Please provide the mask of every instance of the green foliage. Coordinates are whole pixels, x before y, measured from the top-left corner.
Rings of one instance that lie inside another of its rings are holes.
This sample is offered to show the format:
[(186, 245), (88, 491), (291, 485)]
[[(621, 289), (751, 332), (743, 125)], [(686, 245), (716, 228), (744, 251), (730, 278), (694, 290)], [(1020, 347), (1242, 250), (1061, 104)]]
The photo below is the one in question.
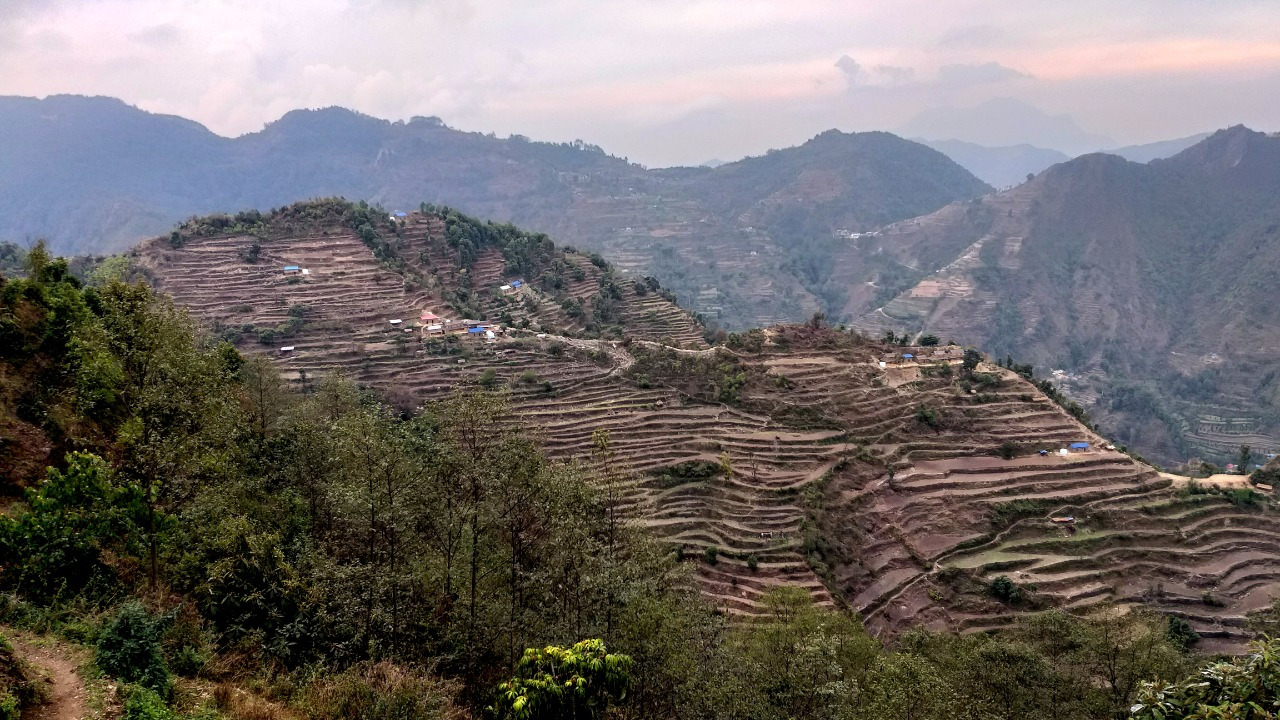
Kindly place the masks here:
[(718, 564), (718, 558), (719, 550), (714, 546), (706, 546), (703, 550), (703, 558), (706, 563), (713, 566)]
[(1167, 621), (1167, 634), (1172, 643), (1185, 652), (1202, 638), (1190, 625), (1186, 620), (1180, 617), (1170, 615)]
[(137, 686), (127, 689), (126, 699), (120, 720), (177, 720), (178, 715), (169, 709), (163, 698), (156, 691), (144, 686)]
[(1000, 457), (1006, 460), (1011, 460), (1016, 456), (1018, 449), (1017, 444), (1010, 441), (1004, 441), (1000, 446), (998, 450)]
[(551, 645), (540, 649), (528, 648), (517, 666), (514, 678), (498, 686), (498, 699), (490, 710), (499, 718), (516, 718), (522, 720), (589, 720), (600, 717), (611, 707), (624, 699), (631, 681), (630, 673), (633, 662), (627, 655), (608, 653), (604, 641), (597, 639), (587, 639), (567, 648)]
[(915, 419), (922, 424), (934, 429), (938, 429), (941, 425), (941, 413), (935, 408), (922, 404), (917, 407), (915, 415)]
[(673, 487), (687, 483), (707, 481), (722, 474), (722, 467), (720, 463), (709, 461), (701, 461), (695, 460), (682, 462), (674, 465), (652, 469), (648, 472), (657, 477), (660, 484), (664, 487)]
[(964, 352), (962, 363), (962, 367), (967, 373), (971, 373), (983, 359), (982, 354), (976, 350), (968, 347)]
[(102, 560), (103, 551), (120, 546), (121, 540), (136, 532), (135, 520), (141, 506), (141, 496), (135, 487), (117, 488), (112, 470), (100, 457), (87, 453), (73, 453), (68, 456), (66, 469), (49, 468), (47, 478), (39, 487), (26, 491), (27, 509), (15, 516), (0, 515), (0, 564), (6, 568), (0, 579), (5, 587), (19, 590), (27, 597), (47, 602), (58, 596), (75, 596), (92, 585), (111, 586), (114, 573)]
[(1018, 586), (1008, 577), (1004, 575), (1000, 575), (993, 579), (989, 584), (987, 589), (989, 594), (998, 600), (1007, 604), (1013, 605), (1020, 604), (1024, 598), (1023, 590)]
[(1211, 664), (1195, 675), (1178, 682), (1150, 682), (1143, 685), (1130, 712), (1132, 720), (1194, 720), (1215, 718), (1249, 720), (1275, 717), (1276, 708), (1280, 707), (1280, 640), (1265, 638), (1253, 646), (1251, 653), (1244, 657)]
[(1042, 515), (1048, 510), (1046, 505), (1043, 501), (1024, 499), (1018, 499), (994, 505), (992, 509), (992, 524), (1002, 527), (1019, 518)]
[(168, 669), (164, 661), (160, 640), (161, 634), (160, 624), (138, 601), (130, 601), (122, 605), (115, 616), (105, 624), (98, 638), (95, 654), (95, 662), (102, 671), (124, 682), (136, 684), (167, 697), (171, 691), (171, 682)]
[(920, 338), (918, 342), (919, 346), (930, 347), (940, 345), (940, 339), (935, 335), (925, 335)]

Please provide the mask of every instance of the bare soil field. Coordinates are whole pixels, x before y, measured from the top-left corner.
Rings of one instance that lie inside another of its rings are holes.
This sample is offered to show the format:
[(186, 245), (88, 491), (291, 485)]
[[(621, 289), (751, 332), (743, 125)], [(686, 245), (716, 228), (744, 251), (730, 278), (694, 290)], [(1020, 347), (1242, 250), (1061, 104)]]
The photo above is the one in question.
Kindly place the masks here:
[[(779, 585), (803, 586), (821, 602), (846, 605), (862, 613), (872, 630), (888, 633), (919, 623), (978, 631), (1002, 627), (1018, 614), (1054, 605), (1084, 612), (1110, 604), (1144, 604), (1185, 618), (1202, 634), (1227, 647), (1242, 640), (1245, 613), (1266, 604), (1280, 579), (1280, 516), (1267, 497), (1243, 505), (1220, 493), (1190, 494), (1176, 481), (1116, 451), (1055, 454), (1072, 441), (1106, 444), (1017, 374), (985, 364), (967, 378), (957, 364), (879, 369), (877, 360), (890, 349), (858, 335), (821, 326), (786, 326), (731, 337), (724, 347), (708, 348), (695, 321), (671, 301), (622, 282), (620, 339), (593, 337), (548, 293), (533, 287), (517, 298), (481, 291), (513, 277), (502, 253), (483, 250), (469, 268), (472, 295), (490, 318), (505, 314), (509, 331), (490, 342), (474, 337), (427, 338), (389, 326), (389, 319), (415, 320), (423, 309), (446, 315), (446, 292), (459, 288), (463, 268), (431, 215), (414, 214), (393, 236), (405, 268), (381, 262), (351, 230), (335, 226), (269, 237), (254, 264), (240, 257), (252, 238), (234, 235), (194, 238), (178, 249), (161, 239), (139, 248), (136, 262), (164, 292), (247, 351), (270, 353), (290, 380), (305, 389), (328, 373), (339, 373), (384, 392), (395, 405), (409, 409), (462, 388), (503, 388), (519, 421), (536, 431), (551, 458), (590, 463), (593, 431), (606, 429), (625, 475), (626, 510), (697, 564), (702, 589), (727, 613), (749, 616), (759, 611), (762, 594)], [(571, 254), (581, 278), (567, 284), (564, 297), (592, 299), (600, 291), (606, 270)], [(1004, 574), (1024, 589), (1028, 601), (1008, 606), (986, 595), (986, 584)], [(289, 337), (262, 344), (255, 328), (285, 326), (305, 308)], [(310, 270), (295, 282), (280, 273), (287, 263)]]

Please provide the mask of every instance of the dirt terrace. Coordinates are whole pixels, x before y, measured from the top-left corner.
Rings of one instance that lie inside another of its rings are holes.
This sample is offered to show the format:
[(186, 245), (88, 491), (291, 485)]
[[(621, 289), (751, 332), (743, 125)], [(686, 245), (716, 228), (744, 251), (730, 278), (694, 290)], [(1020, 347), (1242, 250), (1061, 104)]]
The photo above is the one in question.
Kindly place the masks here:
[[(552, 458), (589, 462), (593, 431), (608, 429), (620, 464), (630, 471), (624, 494), (628, 511), (697, 562), (703, 591), (728, 613), (757, 613), (762, 593), (781, 584), (806, 587), (823, 603), (843, 603), (863, 613), (872, 628), (886, 633), (916, 623), (980, 630), (1001, 627), (1029, 607), (1010, 608), (984, 596), (983, 585), (1006, 573), (1044, 605), (1087, 610), (1104, 602), (1145, 603), (1185, 617), (1204, 635), (1226, 647), (1240, 640), (1244, 612), (1266, 604), (1280, 574), (1280, 527), (1271, 508), (1239, 508), (1223, 495), (1187, 495), (1152, 470), (1115, 451), (1040, 457), (1073, 441), (1102, 442), (1017, 375), (995, 367), (979, 367), (980, 383), (960, 379), (958, 366), (877, 367), (885, 347), (833, 329), (775, 328), (753, 345), (707, 350), (687, 314), (652, 292), (638, 297), (628, 283), (622, 306), (627, 342), (568, 337), (578, 329), (555, 301), (535, 291), (516, 305), (495, 294), (484, 300), (486, 311), (530, 319), (529, 331), (489, 343), (472, 339), (425, 342), (388, 328), (388, 318), (413, 319), (457, 282), (457, 264), (426, 221), (406, 226), (398, 239), (400, 256), (414, 258), (415, 280), (381, 266), (355, 236), (339, 230), (265, 241), (256, 265), (237, 257), (247, 238), (197, 238), (176, 251), (160, 241), (143, 249), (140, 258), (160, 287), (212, 325), (283, 324), (299, 303), (309, 308), (297, 335), (265, 347), (249, 334), (239, 339), (242, 350), (270, 352), (294, 382), (336, 371), (385, 391), (396, 405), (412, 406), (484, 380), (508, 390), (517, 418), (538, 433)], [(487, 286), (508, 278), (500, 253), (487, 253), (472, 266), (473, 284)], [(585, 298), (599, 285), (586, 258), (573, 258), (588, 277), (566, 291)], [(294, 283), (278, 274), (284, 263), (305, 266), (311, 274)], [(736, 373), (746, 380), (735, 397), (715, 394)], [(687, 376), (662, 374), (663, 363), (680, 364)], [(1049, 520), (1065, 514), (1076, 518), (1070, 529)], [(1017, 452), (1011, 461), (997, 456), (1006, 442)], [(655, 351), (661, 339), (686, 349)], [(711, 472), (680, 474), (694, 462)], [(297, 349), (283, 357), (274, 346), (288, 343)], [(713, 563), (703, 555), (706, 547), (719, 551)]]

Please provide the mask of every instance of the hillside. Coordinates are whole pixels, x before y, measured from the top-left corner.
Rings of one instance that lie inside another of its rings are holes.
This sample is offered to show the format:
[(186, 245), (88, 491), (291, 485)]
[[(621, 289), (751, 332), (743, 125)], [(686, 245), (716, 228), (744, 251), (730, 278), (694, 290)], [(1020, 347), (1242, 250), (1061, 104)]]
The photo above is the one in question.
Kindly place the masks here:
[[(689, 318), (658, 294), (618, 280), (620, 272), (540, 242), (532, 265), (517, 251), (530, 236), (512, 228), (470, 248), (448, 211), (413, 213), (399, 223), (341, 202), (294, 206), (252, 222), (252, 232), (204, 220), (140, 246), (133, 261), (159, 287), (246, 352), (266, 352), (303, 392), (333, 371), (380, 390), (403, 410), (446, 397), (458, 387), (504, 389), (517, 419), (535, 429), (549, 457), (599, 465), (595, 431), (608, 431), (624, 509), (696, 563), (698, 584), (717, 606), (732, 614), (761, 614), (764, 594), (776, 587), (803, 587), (826, 605), (847, 605), (863, 613), (871, 629), (891, 633), (914, 624), (969, 629), (1006, 626), (1024, 610), (1052, 606), (1081, 610), (1106, 602), (1149, 605), (1186, 618), (1203, 634), (1233, 648), (1244, 636), (1243, 615), (1266, 605), (1275, 583), (1274, 560), (1280, 551), (1276, 512), (1262, 495), (1195, 494), (1105, 444), (1023, 377), (990, 364), (965, 369), (960, 348), (895, 348), (817, 323), (732, 334), (723, 346), (706, 348)], [(510, 314), (492, 342), (468, 334), (428, 337), (388, 324), (426, 310), (449, 315), (451, 303), (490, 317)], [(610, 282), (619, 286), (614, 326), (592, 314), (583, 322), (552, 301), (580, 297), (589, 309)], [(990, 598), (986, 586), (1006, 574), (1029, 596), (1012, 606)], [(515, 303), (491, 290), (520, 274), (534, 287)], [(570, 265), (585, 272), (556, 295), (555, 278), (573, 274)], [(1089, 442), (1090, 450), (1058, 457), (1057, 450), (1073, 442)], [(307, 275), (284, 275), (286, 263), (308, 269)], [(901, 361), (903, 351), (926, 361)]]
[(1155, 458), (1175, 464), (1197, 455), (1224, 461), (1243, 443), (1270, 452), (1280, 446), (1280, 387), (1273, 360), (1280, 349), (1280, 316), (1273, 300), (1274, 276), (1280, 266), (1280, 138), (1238, 127), (1219, 132), (1171, 158), (1138, 165), (1112, 155), (1087, 155), (1054, 167), (1015, 189), (894, 225), (859, 242), (860, 252), (892, 257), (911, 281), (880, 306), (847, 306), (860, 326), (910, 328), (978, 344), (998, 357), (1009, 354), (1018, 362), (1064, 371), (1059, 378), (1116, 438)]
[(622, 270), (657, 277), (684, 305), (731, 329), (803, 318), (839, 303), (838, 291), (826, 286), (823, 267), (839, 235), (930, 212), (953, 201), (975, 197), (991, 189), (938, 152), (884, 133), (824, 133), (804, 145), (713, 168), (648, 170), (582, 142), (555, 144), (456, 131), (433, 117), (393, 123), (337, 108), (291, 112), (259, 132), (228, 140), (182, 118), (149, 114), (112, 99), (56, 96), (45, 99), (0, 98), (0, 129), (10, 140), (0, 152), (0, 239), (21, 242), (43, 235), (61, 253), (100, 253), (122, 249), (189, 216), (279, 206), (314, 197), (366, 198), (392, 209), (411, 210), (424, 200), (551, 234), (564, 243), (607, 254)]

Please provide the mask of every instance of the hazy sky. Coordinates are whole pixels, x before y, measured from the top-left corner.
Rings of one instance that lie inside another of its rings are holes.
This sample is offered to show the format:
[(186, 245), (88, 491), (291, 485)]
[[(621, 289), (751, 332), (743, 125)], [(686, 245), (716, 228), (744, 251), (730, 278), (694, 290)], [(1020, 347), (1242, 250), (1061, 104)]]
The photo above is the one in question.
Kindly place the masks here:
[(800, 142), (822, 130), (894, 129), (926, 107), (971, 105), (995, 97), (1016, 97), (1052, 113), (1070, 113), (1084, 129), (1130, 143), (1180, 136), (1237, 123), (1280, 131), (1280, 0), (1020, 0), (867, 0), (855, 3), (814, 0), (520, 0), (0, 0), (0, 94), (43, 96), (56, 93), (113, 95), (147, 110), (188, 116), (227, 136), (254, 131), (292, 108), (340, 105), (389, 119), (436, 114), (454, 127), (555, 140), (580, 138), (653, 166), (734, 158)]

